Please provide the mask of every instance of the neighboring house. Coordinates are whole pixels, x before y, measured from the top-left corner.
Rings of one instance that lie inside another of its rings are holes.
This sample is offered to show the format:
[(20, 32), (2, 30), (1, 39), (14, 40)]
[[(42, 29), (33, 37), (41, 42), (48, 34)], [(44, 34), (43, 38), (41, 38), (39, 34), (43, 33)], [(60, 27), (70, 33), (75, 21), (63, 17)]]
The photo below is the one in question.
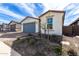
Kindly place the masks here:
[(14, 32), (16, 31), (17, 32), (21, 31), (21, 24), (17, 22), (13, 21), (12, 21), (8, 24), (9, 26), (9, 31)]
[(0, 33), (2, 30), (2, 25), (0, 25)]
[(9, 28), (8, 25), (8, 24), (3, 23), (2, 26), (2, 31), (7, 32)]
[(69, 26), (64, 26), (64, 31), (63, 29), (64, 35), (72, 36), (75, 35), (79, 35), (79, 17), (78, 19), (73, 22), (74, 23), (69, 24)]
[(45, 27), (46, 31), (46, 35), (47, 34), (53, 35), (52, 34), (58, 35), (62, 35), (62, 30), (64, 22), (64, 18), (65, 12), (64, 11), (50, 10), (46, 12), (40, 16), (38, 17), (40, 18), (29, 17), (29, 16), (25, 18), (25, 19), (21, 21), (21, 26), (22, 24), (21, 28), (22, 32), (32, 33), (36, 33), (41, 32), (43, 34), (45, 34), (44, 29), (42, 26), (45, 25), (46, 29)]
[(24, 18), (21, 22), (21, 28), (22, 32), (31, 33), (38, 33), (39, 31), (39, 19), (37, 18), (32, 17), (28, 16)]
[[(40, 23), (40, 30), (42, 34), (45, 34), (46, 31), (46, 34), (48, 34), (53, 35), (51, 34), (58, 35), (62, 35), (63, 34), (62, 31), (64, 23), (64, 19), (65, 13), (64, 11), (52, 10), (50, 10), (46, 12), (40, 16), (39, 15)], [(46, 30), (45, 32), (44, 29), (42, 27), (45, 23), (46, 27), (45, 25), (46, 29)]]

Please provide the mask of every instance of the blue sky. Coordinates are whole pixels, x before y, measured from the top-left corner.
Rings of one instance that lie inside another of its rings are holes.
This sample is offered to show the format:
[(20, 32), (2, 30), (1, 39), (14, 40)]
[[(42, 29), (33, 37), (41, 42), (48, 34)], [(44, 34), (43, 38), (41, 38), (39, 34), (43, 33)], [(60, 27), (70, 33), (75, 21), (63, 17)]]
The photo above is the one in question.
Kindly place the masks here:
[(37, 17), (46, 11), (50, 9), (53, 10), (62, 10), (66, 11), (64, 25), (68, 25), (74, 21), (79, 17), (79, 3), (75, 3), (63, 4), (59, 4), (45, 3), (0, 3), (0, 23), (4, 22), (5, 23), (9, 23), (11, 20), (20, 21), (26, 17), (26, 16), (30, 16)]

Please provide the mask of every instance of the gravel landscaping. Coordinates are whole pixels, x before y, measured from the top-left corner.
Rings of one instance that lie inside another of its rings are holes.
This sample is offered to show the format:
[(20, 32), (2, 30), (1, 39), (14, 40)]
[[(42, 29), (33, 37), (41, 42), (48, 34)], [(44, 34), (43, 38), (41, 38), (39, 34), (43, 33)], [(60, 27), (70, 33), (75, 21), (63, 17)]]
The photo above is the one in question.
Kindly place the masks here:
[(52, 42), (50, 40), (42, 38), (40, 38), (32, 36), (28, 36), (28, 37), (22, 39), (18, 38), (18, 39), (14, 41), (11, 47), (23, 56), (57, 56), (61, 55), (62, 49), (60, 48), (62, 48), (60, 44)]
[[(62, 44), (62, 55), (66, 56), (70, 55), (68, 56), (79, 56), (79, 36), (70, 37), (64, 36), (63, 37), (63, 41), (66, 43)], [(72, 51), (72, 52), (71, 53), (71, 51)]]

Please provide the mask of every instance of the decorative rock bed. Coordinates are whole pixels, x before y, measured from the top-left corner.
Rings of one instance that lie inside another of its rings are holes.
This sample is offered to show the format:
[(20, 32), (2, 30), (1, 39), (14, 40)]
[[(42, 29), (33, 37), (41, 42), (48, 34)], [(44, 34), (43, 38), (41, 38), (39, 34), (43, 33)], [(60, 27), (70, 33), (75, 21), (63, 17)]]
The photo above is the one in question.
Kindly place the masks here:
[[(60, 44), (51, 42), (50, 40), (46, 39), (33, 36), (29, 36), (27, 37), (22, 39), (21, 37), (21, 39), (19, 38), (13, 42), (12, 48), (22, 55), (23, 56), (52, 56), (61, 55), (62, 51), (62, 48)], [(52, 45), (52, 43), (53, 43), (53, 44)]]

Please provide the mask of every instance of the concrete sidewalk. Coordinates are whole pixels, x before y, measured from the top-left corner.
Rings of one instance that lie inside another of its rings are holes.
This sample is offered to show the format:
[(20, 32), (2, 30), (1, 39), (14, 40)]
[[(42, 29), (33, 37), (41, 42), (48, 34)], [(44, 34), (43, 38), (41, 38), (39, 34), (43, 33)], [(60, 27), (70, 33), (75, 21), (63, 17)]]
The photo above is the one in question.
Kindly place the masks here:
[(11, 48), (1, 41), (0, 42), (0, 56), (22, 56), (20, 54)]

